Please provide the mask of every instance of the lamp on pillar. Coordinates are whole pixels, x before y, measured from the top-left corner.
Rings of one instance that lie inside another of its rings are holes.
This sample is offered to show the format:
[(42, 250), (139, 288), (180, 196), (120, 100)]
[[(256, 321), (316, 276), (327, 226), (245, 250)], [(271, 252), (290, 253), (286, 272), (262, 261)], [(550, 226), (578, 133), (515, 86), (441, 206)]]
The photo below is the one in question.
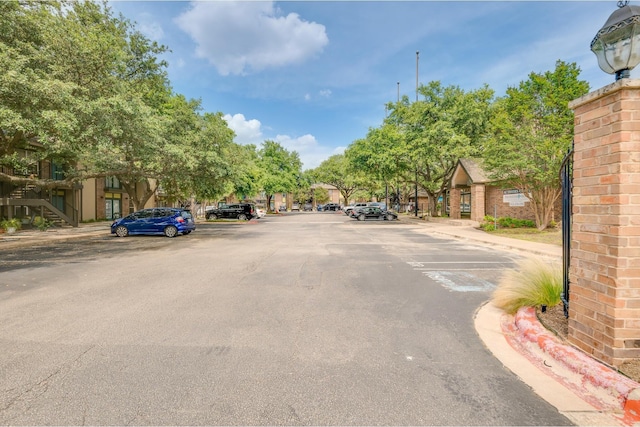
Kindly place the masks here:
[(628, 5), (629, 1), (618, 1), (618, 9), (612, 13), (604, 25), (599, 31), (591, 43), (591, 49), (597, 57), (600, 68), (608, 74), (615, 74), (616, 81), (623, 78), (629, 78), (630, 70), (640, 63), (640, 6)]

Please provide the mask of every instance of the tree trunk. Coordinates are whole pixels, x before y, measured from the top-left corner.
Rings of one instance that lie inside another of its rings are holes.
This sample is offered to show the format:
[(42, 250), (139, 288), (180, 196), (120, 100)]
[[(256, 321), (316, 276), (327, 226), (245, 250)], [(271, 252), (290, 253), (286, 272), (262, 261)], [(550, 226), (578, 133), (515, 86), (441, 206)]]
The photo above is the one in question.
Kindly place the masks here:
[(533, 192), (530, 195), (530, 201), (535, 214), (536, 228), (541, 231), (547, 228), (553, 218), (554, 206), (561, 194), (561, 190), (557, 189), (546, 188)]
[(267, 207), (266, 205), (267, 212), (274, 212), (271, 209), (271, 202), (273, 195), (266, 194), (267, 199), (266, 201)]
[(134, 206), (134, 210), (137, 211), (143, 209), (147, 202), (153, 195), (157, 189), (157, 185), (152, 189), (149, 180), (144, 180), (142, 181), (130, 183), (122, 181), (121, 182)]

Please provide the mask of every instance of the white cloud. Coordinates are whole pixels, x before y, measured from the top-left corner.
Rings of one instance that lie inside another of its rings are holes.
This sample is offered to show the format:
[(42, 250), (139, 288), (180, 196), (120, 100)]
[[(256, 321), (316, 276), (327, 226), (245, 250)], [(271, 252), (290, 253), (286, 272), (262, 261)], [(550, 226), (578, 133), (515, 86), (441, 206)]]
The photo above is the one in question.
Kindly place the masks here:
[(141, 13), (138, 18), (137, 29), (143, 34), (150, 39), (156, 41), (160, 41), (164, 36), (164, 32), (160, 23), (156, 22), (151, 14), (147, 13)]
[(328, 89), (324, 90), (321, 90), (319, 93), (321, 97), (329, 98), (332, 95), (332, 91)]
[(312, 169), (320, 165), (320, 163), (329, 157), (334, 154), (340, 154), (344, 152), (344, 147), (335, 148), (324, 146), (318, 143), (316, 139), (313, 135), (307, 134), (300, 137), (294, 138), (288, 135), (277, 135), (275, 141), (281, 144), (286, 149), (289, 151), (295, 151), (298, 153), (303, 165), (303, 170)]
[(235, 132), (236, 136), (234, 141), (239, 144), (245, 145), (249, 144), (260, 145), (263, 141), (261, 127), (261, 121), (254, 119), (247, 120), (243, 114), (236, 114), (232, 116), (227, 114), (222, 117), (228, 124), (231, 129)]
[(222, 117), (231, 129), (236, 133), (235, 142), (242, 145), (253, 144), (260, 148), (265, 139), (270, 139), (277, 142), (290, 152), (297, 152), (303, 164), (303, 169), (311, 169), (317, 167), (323, 161), (334, 154), (342, 154), (346, 147), (329, 147), (320, 145), (312, 134), (308, 134), (298, 137), (292, 137), (288, 135), (276, 135), (275, 138), (264, 136), (262, 130), (262, 124), (259, 120), (253, 119), (248, 119), (242, 114), (237, 114), (233, 115), (227, 114)]
[(328, 39), (324, 26), (313, 22), (304, 21), (299, 15), (292, 13), (285, 16), (280, 15), (273, 2), (265, 1), (234, 2), (230, 1), (213, 1), (211, 2), (192, 2), (189, 10), (176, 18), (176, 22), (180, 28), (191, 36), (197, 45), (196, 52), (197, 56), (206, 59), (215, 66), (221, 75), (238, 74), (246, 74), (252, 71), (259, 71), (267, 68), (299, 63), (321, 52), (328, 43)]

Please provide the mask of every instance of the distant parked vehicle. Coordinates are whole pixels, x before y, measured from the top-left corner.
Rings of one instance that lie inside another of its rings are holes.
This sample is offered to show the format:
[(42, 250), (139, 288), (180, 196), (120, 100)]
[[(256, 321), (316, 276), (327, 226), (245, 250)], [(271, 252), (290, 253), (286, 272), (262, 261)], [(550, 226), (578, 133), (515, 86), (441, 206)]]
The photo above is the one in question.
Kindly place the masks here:
[(313, 205), (310, 203), (305, 203), (303, 207), (303, 210), (306, 211), (312, 211), (313, 209)]
[(356, 203), (349, 205), (348, 205), (343, 208), (343, 212), (348, 216), (353, 209), (363, 207), (369, 206), (369, 203), (363, 202), (359, 202), (361, 203)]
[(341, 208), (339, 204), (335, 203), (328, 203), (324, 205), (322, 209), (324, 211), (339, 211)]
[(258, 208), (256, 209), (257, 217), (258, 219), (262, 218), (266, 216), (266, 214), (265, 210), (261, 209), (262, 208)]
[(299, 203), (293, 203), (291, 209), (291, 211), (300, 211), (300, 208)]
[(387, 210), (387, 206), (386, 203), (380, 202), (372, 202), (367, 205), (371, 206), (375, 206), (380, 208), (381, 209), (386, 211)]
[(323, 206), (325, 205), (319, 204), (316, 207), (317, 211), (323, 211)]
[(206, 219), (213, 220), (220, 218), (228, 218), (242, 220), (249, 220), (258, 216), (255, 205), (249, 203), (241, 203), (237, 204), (223, 205), (217, 208), (211, 209), (206, 212)]
[(282, 212), (287, 212), (287, 208), (286, 205), (282, 205), (279, 207), (279, 211)]
[(353, 210), (350, 216), (360, 221), (371, 220), (397, 220), (398, 216), (394, 212), (383, 210), (376, 206), (367, 206), (365, 207), (361, 207)]
[(174, 237), (180, 234), (186, 235), (195, 230), (196, 226), (192, 216), (188, 210), (177, 208), (150, 208), (135, 212), (125, 217), (115, 220), (111, 225), (111, 234), (115, 234), (119, 237), (125, 237), (129, 235), (144, 234), (163, 234), (168, 237)]

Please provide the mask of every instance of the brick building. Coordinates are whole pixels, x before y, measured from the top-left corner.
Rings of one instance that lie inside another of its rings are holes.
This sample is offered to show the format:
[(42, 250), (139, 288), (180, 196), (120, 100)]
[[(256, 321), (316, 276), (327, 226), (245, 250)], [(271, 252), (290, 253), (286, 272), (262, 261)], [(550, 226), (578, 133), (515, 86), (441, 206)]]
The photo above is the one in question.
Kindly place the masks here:
[(513, 218), (535, 220), (535, 215), (526, 196), (516, 189), (505, 188), (489, 178), (488, 173), (483, 169), (481, 160), (477, 159), (464, 158), (459, 160), (452, 176), (449, 191), (449, 211), (450, 217), (455, 219), (466, 218), (479, 222), (487, 215), (497, 217), (509, 217)]

